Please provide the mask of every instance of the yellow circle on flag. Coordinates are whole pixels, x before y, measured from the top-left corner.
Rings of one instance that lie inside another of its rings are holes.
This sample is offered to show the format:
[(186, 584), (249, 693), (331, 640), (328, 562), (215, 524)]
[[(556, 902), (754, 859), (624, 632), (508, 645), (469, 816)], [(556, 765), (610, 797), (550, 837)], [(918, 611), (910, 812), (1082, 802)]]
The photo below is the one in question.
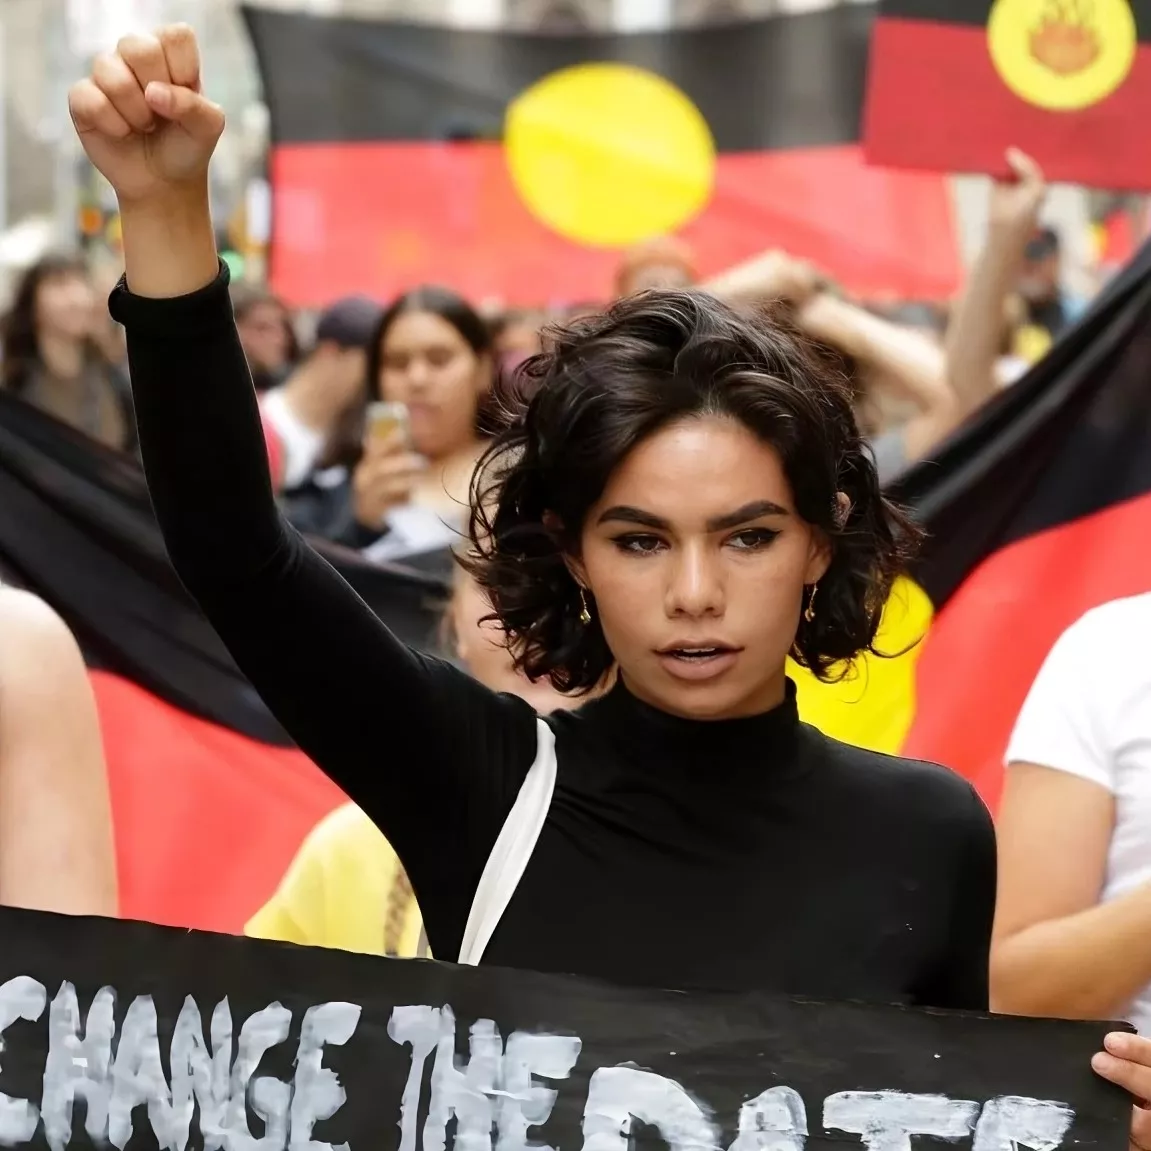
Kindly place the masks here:
[(1021, 99), (1052, 111), (1077, 111), (1103, 99), (1120, 87), (1132, 68), (1137, 48), (1136, 22), (1128, 0), (994, 0), (988, 24), (989, 51), (994, 65), (1005, 84)]
[(715, 169), (715, 145), (705, 118), (685, 94), (667, 80), (644, 69), (617, 63), (589, 63), (559, 70), (538, 82), (510, 103), (505, 123), (504, 144), (511, 177), (520, 196), (535, 216), (564, 237), (589, 246), (623, 247), (673, 231), (690, 221), (710, 199)]
[(898, 754), (912, 726), (916, 708), (916, 667), (933, 618), (933, 606), (925, 591), (908, 577), (900, 577), (889, 594), (874, 647), (881, 654), (863, 653), (843, 678), (831, 683), (820, 681), (808, 670), (789, 662), (788, 673), (797, 685), (797, 701), (801, 718), (837, 740), (889, 754)]

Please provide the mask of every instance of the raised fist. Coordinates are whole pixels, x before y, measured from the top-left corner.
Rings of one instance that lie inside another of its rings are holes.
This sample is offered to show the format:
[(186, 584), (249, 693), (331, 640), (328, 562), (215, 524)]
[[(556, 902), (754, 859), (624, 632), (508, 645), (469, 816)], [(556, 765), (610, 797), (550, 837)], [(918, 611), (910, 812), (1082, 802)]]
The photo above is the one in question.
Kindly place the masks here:
[(70, 114), (88, 158), (114, 188), (122, 206), (206, 186), (206, 175), (210, 159), (225, 124), (222, 109), (201, 95), (199, 50), (192, 28), (179, 24), (160, 29), (154, 36), (128, 36), (120, 41), (114, 53), (97, 57), (90, 77), (74, 85), (69, 94)]
[(992, 190), (990, 204), (990, 225), (995, 229), (1018, 234), (1025, 240), (1030, 238), (1038, 222), (1039, 215), (1047, 190), (1043, 172), (1033, 159), (1018, 149), (1012, 148), (1007, 151), (1006, 158), (1011, 174), (1009, 178), (995, 181)]

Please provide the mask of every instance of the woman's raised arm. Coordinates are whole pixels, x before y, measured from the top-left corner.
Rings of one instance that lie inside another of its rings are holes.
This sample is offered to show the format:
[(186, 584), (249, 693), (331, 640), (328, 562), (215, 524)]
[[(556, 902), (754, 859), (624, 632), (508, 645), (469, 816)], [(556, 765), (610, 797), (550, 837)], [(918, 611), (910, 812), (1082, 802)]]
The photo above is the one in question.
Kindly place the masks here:
[(142, 455), (155, 510), (174, 566), (248, 678), (292, 737), (381, 827), (403, 860), (421, 894), (435, 950), (451, 955), (451, 940), (436, 940), (437, 906), (465, 904), (535, 752), (534, 716), (525, 704), (490, 693), (445, 663), (414, 653), (395, 639), (339, 575), (284, 522), (274, 503), (257, 404), (231, 312), (226, 275), (217, 258), (208, 206), (207, 164), (223, 127), (223, 114), (200, 93), (198, 49), (191, 28), (175, 25), (152, 37), (128, 37), (70, 93), (71, 113), (88, 155), (117, 191), (122, 215), (126, 278), (112, 296), (112, 313), (126, 328)]

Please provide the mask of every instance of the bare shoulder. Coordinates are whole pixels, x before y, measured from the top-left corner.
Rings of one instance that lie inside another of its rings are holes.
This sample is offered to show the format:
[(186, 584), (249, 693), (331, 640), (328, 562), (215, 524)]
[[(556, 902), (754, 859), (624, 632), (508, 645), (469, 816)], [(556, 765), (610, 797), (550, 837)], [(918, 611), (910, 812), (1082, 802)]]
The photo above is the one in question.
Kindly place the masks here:
[(0, 675), (7, 667), (20, 666), (28, 673), (47, 667), (58, 670), (64, 664), (78, 665), (82, 662), (77, 644), (69, 629), (57, 612), (38, 596), (14, 588), (0, 587)]

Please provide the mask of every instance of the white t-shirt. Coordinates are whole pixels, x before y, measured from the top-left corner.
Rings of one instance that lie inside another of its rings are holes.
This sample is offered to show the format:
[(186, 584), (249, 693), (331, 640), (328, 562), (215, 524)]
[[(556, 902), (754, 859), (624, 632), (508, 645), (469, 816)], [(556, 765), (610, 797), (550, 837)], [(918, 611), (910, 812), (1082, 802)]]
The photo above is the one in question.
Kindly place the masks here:
[(283, 387), (279, 386), (265, 393), (260, 402), (261, 410), (280, 440), (284, 452), (283, 487), (289, 490), (298, 486), (308, 479), (325, 444), (325, 435), (303, 423), (288, 405)]
[[(1018, 718), (1007, 749), (1006, 762), (1026, 762), (1067, 772), (1102, 786), (1115, 797), (1115, 822), (1110, 844), (1102, 900), (1117, 898), (1151, 879), (1151, 664), (1146, 655), (1146, 638), (1151, 635), (1151, 593), (1109, 602), (1091, 610), (1063, 633), (1050, 652), (1034, 682)], [(1131, 1006), (1127, 1016), (1142, 1034), (1151, 1035), (1151, 986), (1146, 987)]]

